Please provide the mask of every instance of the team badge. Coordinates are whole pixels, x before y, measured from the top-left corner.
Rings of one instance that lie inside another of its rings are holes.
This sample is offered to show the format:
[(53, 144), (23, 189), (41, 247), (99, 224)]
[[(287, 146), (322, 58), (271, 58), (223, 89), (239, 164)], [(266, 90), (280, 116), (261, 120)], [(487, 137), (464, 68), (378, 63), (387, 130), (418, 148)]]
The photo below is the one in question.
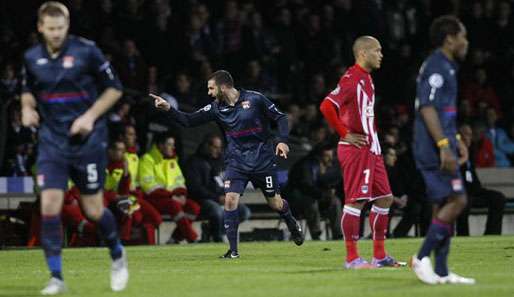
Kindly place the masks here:
[(39, 187), (43, 187), (45, 182), (45, 176), (43, 174), (39, 174), (38, 176), (37, 174), (37, 184)]
[(245, 110), (246, 109), (250, 108), (250, 101), (247, 100), (242, 102), (242, 106)]
[(365, 194), (368, 192), (368, 185), (364, 185), (361, 187), (361, 191), (364, 195)]
[(175, 167), (175, 163), (171, 162), (170, 165), (170, 169), (174, 169)]
[(36, 60), (36, 64), (39, 65), (44, 65), (48, 63), (48, 59), (44, 58), (40, 58)]
[(63, 68), (72, 68), (74, 65), (74, 57), (72, 56), (64, 56), (63, 59), (63, 65), (62, 63)]
[(463, 190), (463, 186), (462, 181), (459, 177), (458, 179), (453, 179), (451, 182), (453, 191), (458, 192)]
[(230, 184), (231, 184), (230, 180), (225, 180), (224, 183), (224, 188), (230, 188)]

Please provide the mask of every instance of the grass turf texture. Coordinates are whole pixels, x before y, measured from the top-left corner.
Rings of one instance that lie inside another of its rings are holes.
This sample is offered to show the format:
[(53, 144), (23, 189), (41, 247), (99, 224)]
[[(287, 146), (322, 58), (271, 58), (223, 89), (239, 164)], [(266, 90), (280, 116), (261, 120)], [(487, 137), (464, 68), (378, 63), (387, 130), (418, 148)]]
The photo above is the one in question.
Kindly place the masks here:
[[(309, 241), (299, 248), (291, 242), (269, 242), (241, 243), (240, 248), (241, 259), (223, 260), (217, 258), (226, 251), (226, 246), (221, 244), (207, 244), (146, 247), (128, 247), (128, 253), (131, 278), (127, 289), (121, 293), (111, 292), (109, 285), (110, 261), (105, 248), (64, 249), (64, 276), (69, 289), (65, 296), (121, 296), (125, 297), (138, 296), (209, 296), (235, 296), (240, 297), (263, 296), (268, 297), (331, 296), (416, 296), (460, 296), (514, 296), (514, 236), (454, 238), (450, 255), (450, 269), (462, 275), (477, 278), (476, 286), (452, 285), (429, 286), (420, 283), (409, 268), (392, 268), (363, 271), (343, 270), (344, 250), (342, 241), (315, 242)], [(48, 274), (41, 250), (11, 250), (0, 252), (0, 296), (39, 296), (39, 292), (48, 280)], [(419, 247), (421, 239), (389, 240), (387, 244), (388, 249), (399, 261), (406, 261)], [(372, 241), (360, 241), (360, 251), (368, 261), (371, 256)]]

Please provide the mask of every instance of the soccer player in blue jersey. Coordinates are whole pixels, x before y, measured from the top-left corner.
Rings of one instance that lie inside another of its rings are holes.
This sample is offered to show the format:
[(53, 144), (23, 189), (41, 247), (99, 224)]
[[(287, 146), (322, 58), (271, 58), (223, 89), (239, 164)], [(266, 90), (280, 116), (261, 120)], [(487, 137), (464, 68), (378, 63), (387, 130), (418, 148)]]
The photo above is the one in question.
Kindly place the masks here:
[(41, 211), (42, 217), (41, 240), (47, 264), (51, 273), (51, 279), (45, 288), (40, 293), (44, 295), (54, 295), (66, 291), (61, 265), (62, 230), (60, 214), (63, 202), (63, 196), (69, 177), (81, 191), (81, 206), (87, 217), (96, 222), (110, 251), (112, 260), (111, 273), (111, 287), (113, 291), (124, 290), (128, 280), (128, 272), (125, 251), (119, 240), (116, 222), (111, 212), (103, 206), (103, 197), (102, 190), (105, 176), (107, 128), (106, 121), (103, 115), (121, 96), (122, 88), (109, 63), (93, 42), (67, 34), (69, 26), (69, 10), (59, 2), (50, 1), (42, 4), (38, 12), (38, 30), (43, 38), (43, 42), (27, 50), (24, 56), (24, 80), (21, 98), (22, 104), (22, 123), (28, 127), (39, 127), (37, 170), (37, 182), (41, 190)]
[[(170, 104), (160, 97), (150, 94), (155, 100), (155, 106), (169, 112), (172, 119), (183, 126), (190, 127), (199, 125), (211, 121), (216, 121), (225, 132), (227, 143), (225, 158), (225, 175), (224, 180), (225, 198), (224, 225), (230, 248), (222, 258), (239, 258), (238, 247), (238, 229), (239, 221), (237, 208), (240, 197), (243, 193), (249, 180), (255, 186), (261, 189), (270, 207), (278, 212), (281, 218), (284, 219), (295, 243), (299, 245), (303, 244), (304, 236), (301, 227), (292, 215), (287, 201), (281, 198), (277, 178), (276, 155), (286, 158), (290, 148), (287, 144), (288, 136), (288, 125), (287, 116), (278, 110), (272, 102), (260, 93), (253, 91), (238, 89), (234, 87), (233, 79), (229, 72), (220, 70), (213, 73), (208, 80), (208, 94), (216, 100), (194, 113), (184, 113), (171, 108)], [(279, 134), (278, 143), (275, 148), (270, 126), (270, 122), (276, 122)]]
[[(417, 80), (417, 91), (415, 104), (416, 116), (414, 127), (414, 157), (418, 168), (421, 172), (425, 181), (427, 192), (427, 196), (433, 203), (434, 207), (433, 220), (425, 239), (418, 253), (411, 260), (412, 267), (417, 277), (426, 284), (475, 284), (475, 279), (462, 277), (448, 270), (447, 259), (450, 247), (450, 242), (454, 229), (453, 224), (466, 205), (467, 200), (463, 182), (459, 170), (457, 159), (459, 153), (465, 159), (467, 154), (466, 150), (457, 138), (457, 60), (464, 60), (468, 47), (468, 42), (464, 25), (455, 16), (443, 16), (434, 20), (430, 29), (430, 36), (433, 44), (437, 49), (426, 59), (421, 67)], [(435, 257), (435, 272), (432, 267), (430, 256), (433, 250)]]

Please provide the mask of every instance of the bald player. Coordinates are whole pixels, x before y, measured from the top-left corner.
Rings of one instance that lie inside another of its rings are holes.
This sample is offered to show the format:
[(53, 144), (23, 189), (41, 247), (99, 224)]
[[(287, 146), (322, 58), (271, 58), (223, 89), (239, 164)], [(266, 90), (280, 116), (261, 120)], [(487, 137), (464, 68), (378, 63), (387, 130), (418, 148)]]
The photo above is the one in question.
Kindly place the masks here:
[[(341, 78), (336, 88), (325, 97), (320, 107), (321, 112), (329, 124), (340, 136), (338, 147), (338, 157), (343, 174), (345, 197), (345, 204), (341, 222), (347, 253), (345, 267), (349, 269), (363, 269), (379, 267), (396, 267), (400, 265), (385, 250), (384, 244), (388, 223), (388, 214), (393, 198), (383, 160), (375, 124), (374, 113), (375, 98), (373, 81), (370, 73), (380, 67), (383, 56), (380, 42), (372, 36), (361, 36), (354, 42), (353, 51), (356, 62)], [(371, 264), (359, 256), (357, 247), (360, 231), (360, 217), (362, 208), (368, 202), (373, 204), (369, 217), (374, 245), (373, 257)]]

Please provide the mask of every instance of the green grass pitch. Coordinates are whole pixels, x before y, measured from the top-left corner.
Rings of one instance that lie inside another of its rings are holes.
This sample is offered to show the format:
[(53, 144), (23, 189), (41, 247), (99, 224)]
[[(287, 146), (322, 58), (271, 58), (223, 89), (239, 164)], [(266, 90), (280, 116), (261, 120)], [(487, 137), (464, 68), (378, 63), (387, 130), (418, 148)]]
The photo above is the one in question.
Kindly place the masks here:
[[(109, 286), (109, 262), (107, 250), (103, 248), (64, 249), (64, 276), (70, 292), (63, 296), (121, 296), (126, 297), (139, 296), (164, 296), (249, 297), (256, 296), (273, 297), (368, 296), (372, 297), (415, 296), (461, 297), (474, 296), (514, 296), (514, 236), (454, 238), (450, 258), (450, 269), (462, 275), (476, 278), (479, 284), (473, 286), (455, 285), (428, 286), (420, 283), (408, 268), (390, 269), (379, 269), (364, 271), (348, 271), (343, 269), (344, 251), (343, 241), (307, 242), (299, 248), (290, 242), (269, 242), (241, 243), (240, 248), (241, 258), (236, 260), (223, 260), (216, 258), (227, 250), (225, 244), (204, 244), (149, 247), (128, 247), (128, 253), (131, 278), (127, 289), (119, 294), (111, 292)], [(0, 251), (0, 296), (39, 296), (39, 291), (49, 279), (42, 253), (39, 249)], [(403, 262), (418, 249), (421, 239), (388, 240), (388, 251)], [(372, 242), (365, 240), (360, 242), (360, 252), (366, 259), (370, 259)]]

